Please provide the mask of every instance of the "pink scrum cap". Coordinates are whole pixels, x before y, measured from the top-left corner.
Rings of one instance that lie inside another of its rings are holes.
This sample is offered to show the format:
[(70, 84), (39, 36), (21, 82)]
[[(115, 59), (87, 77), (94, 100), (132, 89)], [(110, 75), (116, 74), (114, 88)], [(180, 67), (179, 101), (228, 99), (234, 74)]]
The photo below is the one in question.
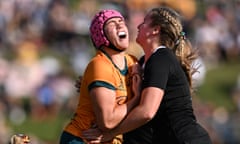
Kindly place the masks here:
[(96, 14), (93, 19), (91, 23), (90, 30), (90, 35), (93, 43), (96, 48), (99, 48), (104, 45), (104, 46), (108, 46), (110, 45), (110, 41), (107, 38), (104, 33), (104, 25), (108, 19), (115, 17), (119, 17), (123, 19), (124, 19), (123, 17), (118, 11), (114, 10), (102, 10)]

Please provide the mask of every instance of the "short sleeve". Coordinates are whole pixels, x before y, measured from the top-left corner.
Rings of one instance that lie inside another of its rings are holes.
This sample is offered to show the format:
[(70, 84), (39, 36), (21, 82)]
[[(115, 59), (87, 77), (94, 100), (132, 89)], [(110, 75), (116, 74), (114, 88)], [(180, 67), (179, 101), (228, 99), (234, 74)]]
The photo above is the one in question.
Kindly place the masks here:
[(87, 80), (88, 86), (92, 85), (94, 83), (98, 85), (96, 86), (103, 86), (107, 87), (111, 89), (114, 89), (115, 82), (114, 79), (114, 71), (112, 67), (107, 61), (102, 60), (98, 60), (96, 59), (92, 61), (91, 61), (87, 67), (85, 73)]
[(160, 55), (156, 54), (157, 55), (153, 55), (147, 62), (145, 66), (144, 73), (143, 88), (150, 87), (155, 87), (160, 88), (165, 90), (166, 88), (167, 83), (169, 74), (169, 65), (166, 61), (166, 59), (164, 59), (164, 55)]

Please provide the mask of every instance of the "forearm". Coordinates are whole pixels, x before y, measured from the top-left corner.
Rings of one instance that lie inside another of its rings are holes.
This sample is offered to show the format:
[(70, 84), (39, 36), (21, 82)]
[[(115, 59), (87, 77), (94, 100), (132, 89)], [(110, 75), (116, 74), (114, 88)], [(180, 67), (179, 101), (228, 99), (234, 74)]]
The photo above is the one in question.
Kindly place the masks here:
[[(120, 126), (118, 126), (112, 129), (106, 128), (104, 128), (100, 125), (99, 124), (97, 128), (91, 128), (87, 130), (85, 130), (82, 134), (82, 135), (87, 141), (92, 142), (98, 142), (96, 143), (105, 142), (111, 140), (115, 137), (123, 132), (131, 130), (141, 125), (144, 123), (144, 119), (142, 123), (142, 121), (137, 122), (138, 124), (132, 119), (128, 117), (125, 119), (130, 119), (127, 124), (124, 120), (121, 124), (120, 122)], [(132, 127), (128, 128), (129, 122), (131, 126), (132, 125), (134, 126)], [(135, 115), (131, 116), (129, 117), (135, 117)], [(137, 111), (138, 111), (138, 109), (134, 110)], [(123, 107), (123, 105), (120, 106)], [(124, 105), (126, 105), (125, 103)]]
[[(134, 76), (133, 77), (133, 91), (134, 95), (127, 103), (121, 104), (119, 104), (118, 100), (116, 103), (116, 95), (115, 91), (104, 88), (95, 88), (95, 89), (91, 91), (92, 100), (94, 108), (94, 111), (96, 115), (96, 122), (99, 128), (104, 131), (107, 131), (116, 127), (126, 116), (136, 105), (138, 105), (140, 98), (140, 88), (139, 90), (141, 80), (140, 76), (136, 75)], [(122, 100), (126, 100), (128, 99), (124, 99)], [(126, 98), (128, 97), (127, 95)]]
[(119, 120), (117, 124), (116, 122), (115, 125), (113, 125), (111, 129), (117, 126), (125, 117), (133, 108), (139, 104), (140, 97), (141, 93), (140, 94), (141, 89), (140, 91), (141, 83), (141, 79), (140, 75), (136, 74), (135, 73), (132, 77), (132, 90), (134, 95), (132, 99), (131, 99), (125, 104), (119, 105), (114, 108), (114, 113), (118, 115), (118, 114), (122, 114), (118, 116), (115, 115), (113, 118), (116, 118), (114, 119)]
[(132, 130), (148, 122), (151, 118), (149, 120), (149, 117), (145, 114), (142, 113), (146, 110), (144, 110), (143, 107), (138, 107), (134, 109), (118, 126), (111, 130), (105, 131), (103, 131), (100, 129), (99, 128), (89, 129), (83, 132), (83, 137), (90, 142), (98, 142), (96, 143), (104, 142), (108, 141), (112, 139), (118, 135)]
[(133, 130), (143, 125), (152, 119), (155, 115), (159, 107), (163, 97), (164, 91), (158, 88), (152, 87), (150, 87), (143, 90), (140, 104), (132, 110), (122, 122), (112, 131), (110, 132), (114, 135), (115, 135), (128, 132), (129, 131)]
[(138, 103), (139, 101), (137, 97), (132, 98), (131, 100), (124, 104), (115, 106), (115, 107), (112, 112), (108, 114), (108, 120), (105, 121), (106, 125), (102, 127), (100, 126), (99, 128), (104, 131), (108, 131), (116, 127), (126, 116)]
[(158, 88), (152, 87), (148, 87), (150, 88), (145, 88), (142, 93), (140, 104), (133, 109), (119, 124), (119, 125), (111, 130), (97, 132), (101, 134), (100, 135), (96, 135), (92, 133), (92, 131), (96, 131), (96, 129), (91, 129), (84, 133), (84, 137), (89, 140), (98, 139), (96, 140), (101, 141), (103, 142), (111, 139), (115, 136), (121, 134), (131, 131), (145, 124), (151, 120), (155, 115), (160, 105), (161, 101), (163, 97), (164, 91)]
[(130, 113), (129, 114), (118, 126), (110, 131), (111, 134), (112, 132), (112, 135), (116, 135), (128, 132), (137, 128), (143, 125), (149, 121), (150, 121), (152, 117), (148, 115), (145, 111), (144, 107), (139, 106), (136, 108)]

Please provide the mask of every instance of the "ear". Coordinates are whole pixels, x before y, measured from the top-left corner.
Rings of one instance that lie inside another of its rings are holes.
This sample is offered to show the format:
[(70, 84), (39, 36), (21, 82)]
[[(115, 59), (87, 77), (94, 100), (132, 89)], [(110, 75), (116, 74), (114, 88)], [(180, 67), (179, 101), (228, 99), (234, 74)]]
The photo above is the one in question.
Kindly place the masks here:
[(155, 35), (160, 33), (160, 26), (157, 26), (153, 27), (153, 34)]

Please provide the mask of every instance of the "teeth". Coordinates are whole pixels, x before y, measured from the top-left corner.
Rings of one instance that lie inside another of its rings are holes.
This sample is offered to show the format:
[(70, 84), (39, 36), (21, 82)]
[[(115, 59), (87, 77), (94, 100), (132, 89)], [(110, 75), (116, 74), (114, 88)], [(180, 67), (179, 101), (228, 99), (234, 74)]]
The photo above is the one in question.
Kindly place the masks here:
[(119, 32), (118, 34), (119, 36), (123, 36), (127, 34), (124, 32)]
[(126, 32), (119, 32), (118, 35), (120, 38), (124, 38), (126, 36)]

